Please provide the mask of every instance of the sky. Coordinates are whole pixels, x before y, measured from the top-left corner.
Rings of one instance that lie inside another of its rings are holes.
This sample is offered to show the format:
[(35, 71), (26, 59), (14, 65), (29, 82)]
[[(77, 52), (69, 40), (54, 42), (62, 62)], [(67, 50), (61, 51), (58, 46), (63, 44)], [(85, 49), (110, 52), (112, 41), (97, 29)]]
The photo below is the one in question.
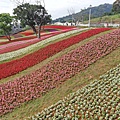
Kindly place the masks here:
[[(81, 11), (81, 9), (87, 8), (91, 5), (93, 6), (91, 7), (97, 6), (101, 4), (107, 3), (112, 4), (114, 4), (112, 3), (116, 0), (87, 0), (89, 1), (81, 0), (44, 0), (45, 4), (45, 7), (49, 14), (51, 14), (53, 20), (57, 18), (62, 17), (68, 15), (70, 14), (68, 13), (74, 13), (72, 12), (76, 13)], [(16, 6), (15, 2), (12, 2), (17, 0), (0, 0), (0, 13), (10, 13), (12, 16), (13, 10), (13, 8), (17, 7)], [(24, 1), (28, 2), (32, 4), (37, 3), (34, 1), (38, 1), (36, 0), (26, 0)], [(43, 0), (38, 0), (41, 1), (42, 6), (43, 4)], [(22, 1), (24, 0), (20, 0), (18, 1)]]

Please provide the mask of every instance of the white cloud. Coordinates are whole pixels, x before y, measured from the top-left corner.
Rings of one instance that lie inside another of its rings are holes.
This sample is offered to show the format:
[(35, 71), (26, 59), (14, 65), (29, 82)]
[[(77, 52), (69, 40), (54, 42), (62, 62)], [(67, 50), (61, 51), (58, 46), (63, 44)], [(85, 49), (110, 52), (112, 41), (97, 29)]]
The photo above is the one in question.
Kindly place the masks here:
[[(92, 0), (87, 1), (83, 0), (44, 0), (45, 1), (46, 9), (48, 10), (49, 14), (51, 14), (53, 19), (68, 15), (68, 10), (72, 9), (76, 12), (79, 12), (81, 9), (89, 7), (90, 5), (95, 6), (106, 3), (108, 3), (112, 4), (115, 0), (96, 0), (98, 1)], [(14, 2), (10, 2), (15, 0), (0, 0), (0, 13), (7, 12), (12, 13), (13, 8), (15, 8), (16, 4), (15, 6)], [(36, 0), (25, 0), (28, 2), (35, 3)], [(41, 0), (42, 4), (44, 3), (42, 2), (43, 0)], [(20, 0), (22, 1), (24, 0)]]

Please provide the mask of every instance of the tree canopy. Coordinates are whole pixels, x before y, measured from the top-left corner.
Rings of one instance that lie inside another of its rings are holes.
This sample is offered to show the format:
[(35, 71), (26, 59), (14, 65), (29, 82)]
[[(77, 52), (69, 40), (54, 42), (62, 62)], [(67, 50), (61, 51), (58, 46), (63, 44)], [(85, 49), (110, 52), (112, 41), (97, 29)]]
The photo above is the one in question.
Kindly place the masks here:
[(113, 11), (116, 15), (116, 13), (120, 13), (120, 0), (116, 0), (113, 4), (112, 13)]
[[(42, 25), (47, 23), (51, 16), (49, 15), (48, 14), (44, 7), (41, 5), (32, 5), (28, 3), (23, 4), (16, 7), (18, 8), (15, 8), (13, 13), (16, 17), (16, 18), (20, 20), (22, 24), (23, 25), (25, 26), (26, 25), (30, 26), (36, 34), (37, 36), (37, 31), (35, 25), (37, 25), (39, 26), (38, 29), (39, 27), (38, 31), (39, 29), (38, 33), (40, 33), (41, 27)], [(40, 38), (40, 35), (39, 36)]]
[(12, 29), (12, 24), (11, 26), (12, 18), (9, 13), (3, 13), (1, 14), (0, 15), (0, 33), (4, 35), (9, 39), (7, 40), (11, 40), (10, 33)]

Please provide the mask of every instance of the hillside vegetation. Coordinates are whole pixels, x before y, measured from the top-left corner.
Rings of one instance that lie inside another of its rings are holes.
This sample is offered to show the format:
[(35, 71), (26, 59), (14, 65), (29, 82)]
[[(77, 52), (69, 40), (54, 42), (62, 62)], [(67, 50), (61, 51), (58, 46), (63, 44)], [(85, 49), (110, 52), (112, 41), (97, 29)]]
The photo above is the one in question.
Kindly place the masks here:
[[(112, 4), (103, 4), (98, 6), (92, 7), (91, 8), (92, 14), (92, 18), (100, 17), (104, 15), (106, 13), (110, 13), (112, 9)], [(77, 13), (74, 13), (73, 15), (74, 19), (76, 20), (83, 21), (88, 20), (88, 15), (89, 17), (88, 13), (89, 14), (90, 7), (82, 9), (81, 10), (81, 11)], [(66, 21), (70, 21), (72, 17), (71, 15), (66, 16), (61, 18), (59, 18), (55, 20), (52, 21), (54, 22), (61, 21), (62, 22)]]
[(120, 0), (117, 0), (113, 3), (113, 7), (112, 12), (116, 13), (120, 13)]
[[(96, 18), (91, 18), (91, 23), (101, 23), (105, 22), (110, 23), (116, 23), (120, 24), (120, 14), (116, 14), (114, 15), (108, 15)], [(84, 23), (88, 23), (88, 20), (87, 20), (85, 21), (84, 22)]]

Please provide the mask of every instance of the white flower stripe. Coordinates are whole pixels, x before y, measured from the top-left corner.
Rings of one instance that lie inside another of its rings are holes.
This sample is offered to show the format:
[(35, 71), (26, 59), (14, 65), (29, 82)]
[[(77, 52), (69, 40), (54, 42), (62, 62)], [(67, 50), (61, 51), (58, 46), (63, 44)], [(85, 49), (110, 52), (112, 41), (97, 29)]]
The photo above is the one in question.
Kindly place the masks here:
[(86, 30), (87, 28), (83, 29), (80, 29), (74, 30), (64, 33), (51, 37), (37, 43), (29, 46), (25, 48), (24, 48), (14, 51), (6, 53), (0, 55), (0, 62), (9, 60), (15, 58), (19, 56), (24, 55), (28, 53), (37, 47), (40, 47), (46, 44), (47, 43), (57, 40), (57, 39), (65, 37), (69, 35), (74, 34), (83, 30)]

